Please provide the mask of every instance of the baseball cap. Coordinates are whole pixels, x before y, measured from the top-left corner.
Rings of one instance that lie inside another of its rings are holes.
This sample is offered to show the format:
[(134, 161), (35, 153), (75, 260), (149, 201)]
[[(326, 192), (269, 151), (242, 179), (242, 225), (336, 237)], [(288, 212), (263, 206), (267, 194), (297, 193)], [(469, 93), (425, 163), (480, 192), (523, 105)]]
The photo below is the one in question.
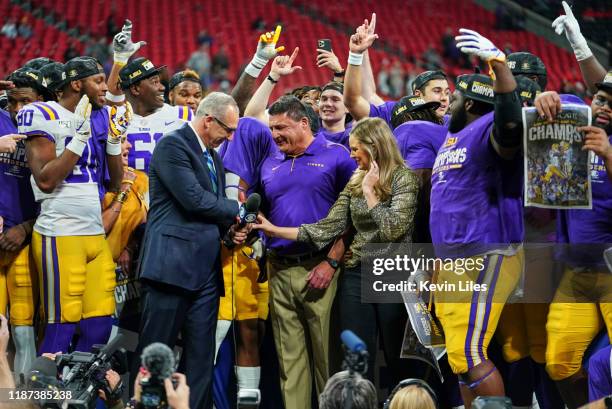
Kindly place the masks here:
[(169, 89), (171, 90), (181, 83), (185, 81), (191, 81), (200, 84), (200, 78), (198, 74), (194, 71), (190, 70), (181, 71), (176, 73), (170, 78), (169, 83)]
[(23, 67), (26, 68), (31, 68), (37, 70), (39, 70), (44, 66), (54, 61), (46, 57), (37, 57), (26, 62)]
[(133, 60), (124, 66), (119, 72), (120, 84), (122, 89), (126, 89), (144, 79), (158, 74), (167, 67), (164, 65), (156, 67), (149, 59), (142, 57)]
[(598, 89), (606, 91), (612, 93), (612, 70), (610, 70), (606, 75), (603, 80), (604, 81), (595, 83), (595, 85)]
[(95, 58), (87, 56), (80, 56), (72, 59), (65, 63), (62, 78), (66, 82), (79, 80), (91, 76), (99, 74), (104, 72), (99, 62)]
[(447, 80), (447, 76), (443, 71), (439, 70), (432, 71), (427, 71), (423, 72), (416, 76), (413, 82), (412, 87), (413, 93), (417, 89), (421, 88), (428, 82), (435, 79), (440, 79)]
[(528, 102), (529, 106), (533, 105), (534, 98), (541, 92), (540, 86), (534, 81), (524, 76), (516, 77), (517, 86), (517, 90), (522, 103)]
[(44, 93), (46, 86), (45, 88), (43, 77), (40, 71), (36, 70), (32, 68), (21, 67), (12, 73), (7, 77), (7, 80), (17, 83), (21, 82), (27, 84), (26, 86), (35, 89), (39, 93)]
[(40, 68), (40, 72), (43, 77), (43, 85), (46, 85), (47, 89), (53, 92), (61, 88), (63, 84), (64, 80), (63, 81), (64, 64), (57, 62), (52, 62)]
[(456, 89), (468, 98), (490, 104), (494, 104), (494, 95), (492, 79), (488, 76), (481, 74), (465, 74), (457, 77)]
[(546, 86), (547, 82), (547, 70), (542, 60), (534, 54), (527, 52), (516, 52), (509, 54), (506, 58), (506, 63), (514, 76), (523, 75), (537, 75), (541, 80), (537, 82), (543, 90)]
[(422, 97), (413, 95), (402, 97), (397, 103), (396, 103), (392, 111), (391, 116), (392, 120), (404, 112), (413, 112), (418, 110), (422, 110), (430, 108), (437, 109), (442, 103), (435, 101), (428, 102), (424, 101)]

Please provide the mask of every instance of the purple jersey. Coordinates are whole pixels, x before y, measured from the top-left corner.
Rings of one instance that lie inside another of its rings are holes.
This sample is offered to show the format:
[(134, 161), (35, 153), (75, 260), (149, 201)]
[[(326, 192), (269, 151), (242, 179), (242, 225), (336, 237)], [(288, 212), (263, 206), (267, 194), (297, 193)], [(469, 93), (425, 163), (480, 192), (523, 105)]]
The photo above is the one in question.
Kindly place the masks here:
[(388, 101), (378, 106), (370, 104), (370, 108), (369, 117), (375, 117), (380, 118), (386, 121), (390, 128), (392, 128), (391, 121), (392, 112), (394, 108), (398, 101)]
[(349, 137), (352, 127), (352, 122), (346, 126), (344, 131), (333, 133), (330, 132), (322, 126), (321, 127), (316, 135), (317, 136), (323, 136), (329, 141), (340, 144), (350, 149), (349, 142)]
[(500, 244), (521, 243), (523, 238), (522, 191), (522, 161), (520, 156), (508, 161), (504, 160), (497, 155), (490, 144), (490, 137), (493, 127), (493, 111), (477, 119), (455, 134), (448, 133), (437, 155), (432, 172), (432, 183), (430, 225), (432, 240), (438, 249), (445, 250), (441, 245), (450, 246), (445, 249), (459, 248), (462, 256), (467, 256), (504, 249), (508, 246), (491, 246), (491, 244)]
[[(270, 221), (277, 226), (292, 227), (297, 227), (303, 224), (316, 222), (328, 215), (329, 210), (350, 178), (356, 166), (354, 161), (350, 158), (348, 150), (341, 145), (327, 141), (323, 138), (316, 137), (303, 154), (294, 157), (282, 153), (278, 151), (265, 160), (261, 169), (261, 189), (264, 195), (268, 210), (267, 215)], [(301, 254), (315, 250), (306, 244), (277, 238), (269, 238), (266, 243), (268, 248), (274, 249), (278, 254), (289, 255)]]
[(397, 140), (398, 147), (407, 165), (412, 169), (432, 169), (435, 161), (438, 150), (444, 141), (448, 130), (443, 126), (426, 121), (417, 121), (406, 122), (397, 127), (393, 132)]
[[(30, 182), (30, 177), (31, 173), (26, 160), (25, 151), (25, 142), (20, 140), (17, 144), (17, 150), (13, 153), (0, 153), (0, 216), (2, 216), (5, 230), (28, 220), (34, 219), (37, 212), (37, 208)], [(12, 121), (8, 112), (0, 109), (0, 136), (17, 133), (17, 128)]]
[(266, 158), (277, 151), (270, 129), (258, 120), (248, 117), (244, 117), (239, 120), (237, 129), (232, 140), (224, 143), (219, 150), (226, 171), (236, 174), (249, 185), (250, 189), (254, 189), (258, 184), (261, 165)]

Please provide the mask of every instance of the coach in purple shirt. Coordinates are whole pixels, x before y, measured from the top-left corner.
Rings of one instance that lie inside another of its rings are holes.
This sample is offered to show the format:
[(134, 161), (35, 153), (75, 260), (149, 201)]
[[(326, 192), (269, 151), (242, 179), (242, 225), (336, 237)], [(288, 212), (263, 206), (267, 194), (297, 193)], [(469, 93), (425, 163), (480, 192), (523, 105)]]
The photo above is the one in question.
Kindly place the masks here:
[[(310, 408), (312, 384), (311, 366), (313, 367), (317, 393), (321, 393), (328, 377), (328, 345), (330, 312), (336, 289), (338, 263), (343, 251), (335, 251), (338, 246), (320, 251), (303, 243), (274, 238), (267, 239), (270, 301), (270, 309), (281, 378), (281, 390), (286, 409)], [(355, 169), (355, 165), (345, 147), (312, 134), (306, 109), (296, 97), (282, 97), (269, 108), (269, 123), (278, 151), (263, 162), (261, 170), (261, 190), (265, 197), (266, 215), (274, 225), (297, 227), (305, 223), (313, 223), (325, 217)]]

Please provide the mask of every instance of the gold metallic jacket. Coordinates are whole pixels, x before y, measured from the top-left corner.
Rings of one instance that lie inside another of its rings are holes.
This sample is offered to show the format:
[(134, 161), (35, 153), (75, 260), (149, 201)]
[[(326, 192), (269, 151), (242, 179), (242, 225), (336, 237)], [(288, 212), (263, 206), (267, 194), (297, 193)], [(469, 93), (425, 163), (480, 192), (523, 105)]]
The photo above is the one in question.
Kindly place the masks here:
[(352, 226), (356, 232), (350, 248), (352, 255), (345, 262), (346, 267), (354, 267), (359, 265), (362, 256), (373, 256), (364, 252), (364, 245), (372, 243), (397, 243), (410, 242), (414, 227), (414, 218), (417, 206), (417, 197), (419, 186), (418, 178), (410, 169), (403, 167), (398, 167), (393, 174), (391, 197), (386, 201), (380, 202), (370, 210), (363, 196), (353, 197), (346, 186), (340, 194), (338, 199), (331, 208), (328, 215), (317, 223), (300, 225), (298, 236), (298, 241), (307, 242), (321, 249), (328, 245)]

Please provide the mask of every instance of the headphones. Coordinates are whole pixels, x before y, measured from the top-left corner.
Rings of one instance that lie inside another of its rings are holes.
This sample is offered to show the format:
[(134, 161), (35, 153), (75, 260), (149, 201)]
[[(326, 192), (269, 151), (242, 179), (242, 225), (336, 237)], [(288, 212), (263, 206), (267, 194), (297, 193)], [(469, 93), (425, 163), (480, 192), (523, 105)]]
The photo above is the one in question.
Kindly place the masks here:
[(394, 388), (385, 402), (382, 409), (389, 409), (393, 398), (398, 391), (406, 387), (414, 385), (426, 390), (432, 399), (436, 408), (439, 408), (437, 397), (434, 391), (426, 382), (421, 379), (413, 378), (409, 378), (403, 380)]

